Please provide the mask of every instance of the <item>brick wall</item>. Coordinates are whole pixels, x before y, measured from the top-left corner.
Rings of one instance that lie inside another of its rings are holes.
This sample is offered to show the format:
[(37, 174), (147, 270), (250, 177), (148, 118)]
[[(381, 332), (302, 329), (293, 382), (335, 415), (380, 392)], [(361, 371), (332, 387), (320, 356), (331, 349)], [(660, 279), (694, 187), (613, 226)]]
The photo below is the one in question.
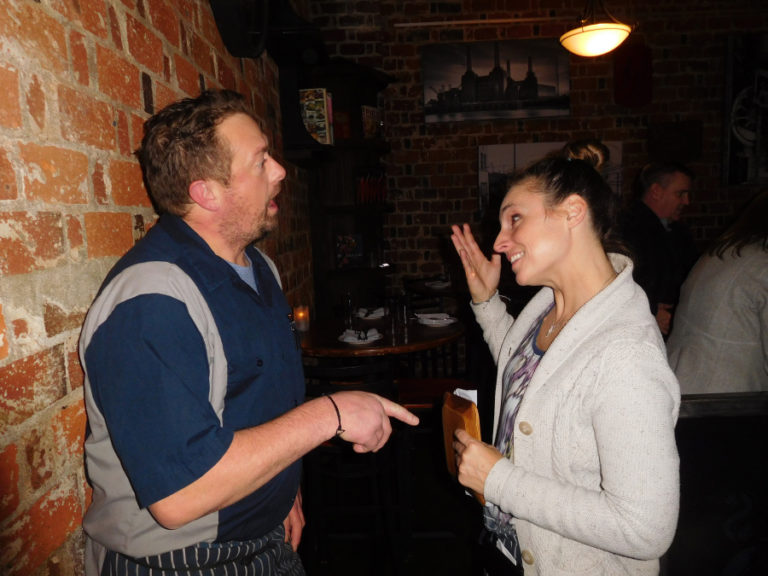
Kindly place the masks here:
[[(280, 157), (280, 109), (275, 66), (268, 57), (240, 61), (226, 54), (206, 0), (44, 0), (36, 1), (0, 0), (0, 283), (0, 573), (7, 575), (66, 575), (82, 573), (82, 515), (90, 499), (83, 468), (82, 448), (85, 420), (82, 396), (83, 378), (76, 351), (80, 325), (97, 288), (111, 266), (155, 220), (132, 153), (141, 138), (143, 120), (152, 112), (178, 97), (197, 94), (202, 87), (228, 87), (248, 95)], [(263, 244), (279, 264), (290, 302), (311, 302), (312, 281), (306, 186), (297, 168), (287, 165), (288, 175), (281, 198), (281, 229)]]
[[(384, 0), (366, 2), (319, 0), (311, 5), (313, 21), (324, 30), (331, 53), (377, 67), (396, 78), (384, 93), (384, 133), (393, 150), (386, 158), (389, 192), (395, 206), (385, 230), (391, 248), (388, 257), (402, 274), (430, 275), (445, 270), (440, 250), (445, 249), (450, 224), (465, 221), (478, 225), (477, 145), (556, 141), (587, 137), (623, 141), (624, 191), (648, 157), (649, 126), (691, 121), (701, 125), (701, 155), (690, 163), (698, 177), (688, 217), (700, 245), (714, 237), (737, 207), (755, 190), (754, 186), (725, 187), (721, 184), (726, 45), (728, 34), (768, 30), (768, 8), (751, 0), (610, 0), (609, 9), (620, 21), (640, 23), (631, 40), (642, 40), (651, 50), (653, 71), (652, 102), (639, 108), (622, 107), (614, 102), (613, 54), (591, 59), (571, 56), (571, 115), (566, 118), (482, 121), (424, 124), (420, 48), (426, 44), (559, 37), (584, 9), (584, 0), (521, 2), (485, 0), (410, 1)], [(396, 23), (440, 20), (500, 19), (507, 18), (552, 18), (548, 21), (516, 24), (453, 27), (395, 28)]]

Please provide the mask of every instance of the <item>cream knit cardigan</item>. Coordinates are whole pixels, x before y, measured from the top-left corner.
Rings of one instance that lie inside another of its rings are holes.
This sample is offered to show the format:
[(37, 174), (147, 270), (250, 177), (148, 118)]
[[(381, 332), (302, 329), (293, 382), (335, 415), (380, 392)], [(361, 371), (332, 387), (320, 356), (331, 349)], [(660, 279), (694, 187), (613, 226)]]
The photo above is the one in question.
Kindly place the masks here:
[[(485, 483), (485, 498), (514, 515), (527, 575), (639, 575), (658, 574), (660, 558), (672, 542), (676, 527), (679, 505), (679, 462), (674, 433), (680, 398), (678, 383), (666, 360), (665, 347), (643, 291), (633, 280), (631, 260), (613, 253), (609, 255), (618, 278), (578, 310), (545, 353), (521, 402), (514, 432), (514, 461), (502, 459), (493, 467)], [(472, 306), (498, 367), (493, 428), (497, 430), (503, 368), (532, 323), (553, 301), (552, 289), (543, 288), (514, 320), (497, 294), (488, 301)]]

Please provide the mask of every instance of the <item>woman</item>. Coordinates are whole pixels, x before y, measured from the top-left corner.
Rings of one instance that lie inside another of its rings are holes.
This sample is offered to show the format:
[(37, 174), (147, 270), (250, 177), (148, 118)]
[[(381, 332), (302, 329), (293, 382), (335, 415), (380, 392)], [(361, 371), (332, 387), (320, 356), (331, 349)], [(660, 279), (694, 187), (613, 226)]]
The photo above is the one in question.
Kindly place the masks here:
[(691, 271), (682, 287), (680, 301), (675, 314), (673, 331), (667, 343), (670, 364), (676, 373), (683, 394), (768, 391), (768, 189), (764, 189), (751, 200), (735, 222), (719, 237)]
[[(500, 208), (500, 229), (490, 261), (482, 254), (468, 226), (453, 226), (452, 239), (462, 261), (472, 299), (472, 308), (498, 366), (495, 407), (495, 446), (485, 445), (459, 430), (454, 438), (460, 483), (486, 497), (485, 525), (506, 557), (521, 561), (527, 575), (602, 574), (654, 574), (674, 535), (679, 504), (679, 463), (674, 434), (679, 405), (679, 385), (668, 365), (662, 339), (642, 289), (632, 279), (632, 262), (623, 255), (608, 253), (616, 208), (611, 190), (590, 164), (580, 160), (548, 157), (514, 178)], [(503, 254), (520, 284), (544, 286), (515, 319), (509, 315), (497, 291)]]

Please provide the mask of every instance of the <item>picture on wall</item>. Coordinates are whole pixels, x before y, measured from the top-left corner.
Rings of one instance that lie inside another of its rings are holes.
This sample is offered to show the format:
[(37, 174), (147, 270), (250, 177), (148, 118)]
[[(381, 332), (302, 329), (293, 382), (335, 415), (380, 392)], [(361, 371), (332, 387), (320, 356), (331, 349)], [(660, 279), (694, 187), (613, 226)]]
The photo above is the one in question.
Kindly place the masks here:
[[(489, 217), (496, 218), (502, 200), (507, 191), (506, 184), (509, 176), (523, 169), (529, 165), (562, 148), (567, 142), (542, 142), (478, 146), (479, 195), (479, 210), (481, 214), (489, 213)], [(601, 169), (601, 173), (615, 194), (622, 194), (622, 143), (618, 141), (603, 141), (609, 151), (609, 158)]]
[(427, 45), (421, 49), (425, 118), (426, 123), (499, 119), (519, 119), (535, 117), (566, 116), (570, 114), (570, 82), (568, 54), (555, 39), (528, 39), (502, 41)]

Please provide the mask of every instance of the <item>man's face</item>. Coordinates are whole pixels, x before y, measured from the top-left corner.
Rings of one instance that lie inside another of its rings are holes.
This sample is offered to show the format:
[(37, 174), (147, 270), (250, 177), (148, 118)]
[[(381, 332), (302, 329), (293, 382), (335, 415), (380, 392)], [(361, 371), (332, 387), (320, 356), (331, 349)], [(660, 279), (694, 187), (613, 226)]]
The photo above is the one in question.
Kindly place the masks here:
[(675, 221), (679, 219), (684, 209), (690, 203), (689, 194), (690, 196), (691, 179), (686, 175), (680, 172), (676, 172), (666, 177), (661, 183), (652, 184), (650, 192), (653, 196), (653, 210), (659, 218)]
[(236, 244), (244, 246), (260, 239), (277, 227), (277, 219), (278, 207), (275, 200), (280, 191), (281, 183), (286, 175), (285, 169), (269, 154), (267, 140), (256, 122), (246, 114), (235, 114), (225, 119), (218, 127), (217, 133), (229, 145), (231, 153), (231, 164), (229, 184), (225, 191), (226, 202), (223, 208), (220, 233)]

